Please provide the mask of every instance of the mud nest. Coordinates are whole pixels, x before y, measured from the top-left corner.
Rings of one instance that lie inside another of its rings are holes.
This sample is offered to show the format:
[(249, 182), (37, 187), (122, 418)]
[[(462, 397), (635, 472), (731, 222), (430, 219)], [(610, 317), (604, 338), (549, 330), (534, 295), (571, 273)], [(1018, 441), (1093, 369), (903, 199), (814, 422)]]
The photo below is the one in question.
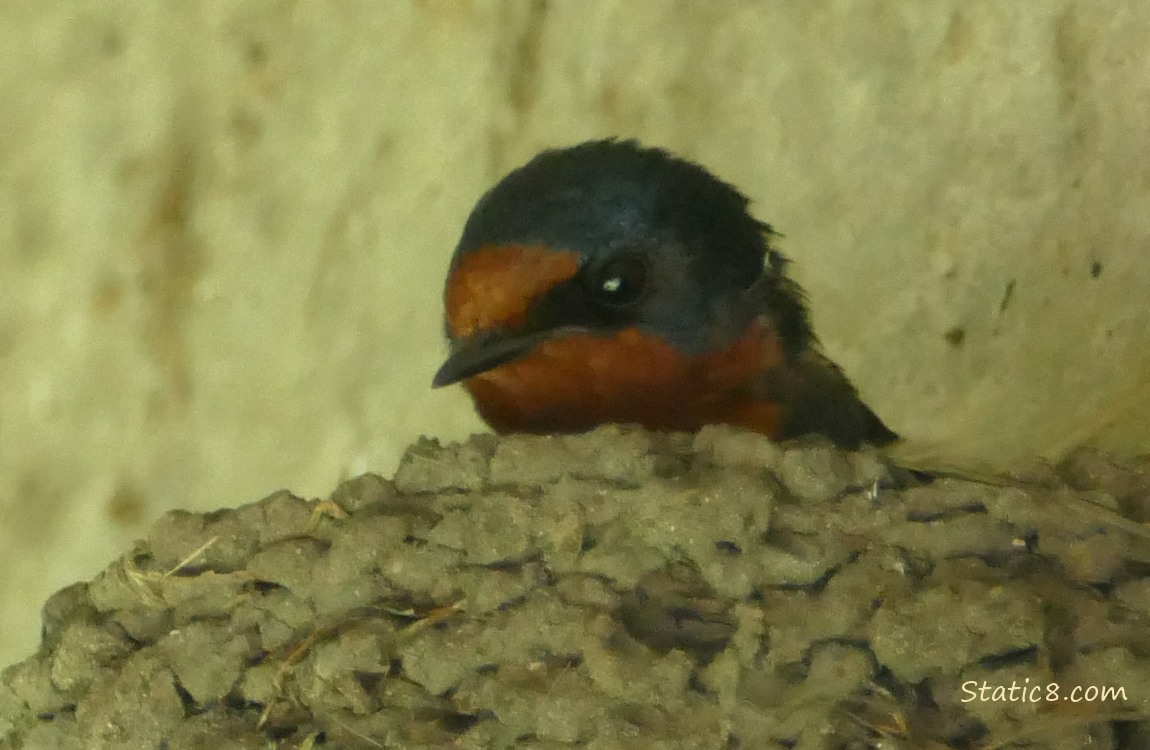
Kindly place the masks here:
[(203, 514), (173, 511), (156, 524), (149, 538), (90, 582), (69, 586), (46, 602), (42, 645), (35, 656), (6, 670), (0, 685), (0, 747), (31, 748), (616, 748), (1148, 748), (1150, 744), (1150, 550), (1140, 524), (1150, 517), (1150, 466), (1082, 452), (1060, 467), (1005, 486), (925, 476), (894, 468), (879, 452), (842, 453), (819, 441), (778, 446), (757, 435), (712, 427), (694, 437), (605, 428), (581, 437), (477, 437), (459, 446), (422, 441), (409, 449), (393, 481), (368, 474), (343, 483), (327, 500), (304, 500), (284, 491), (244, 507)]

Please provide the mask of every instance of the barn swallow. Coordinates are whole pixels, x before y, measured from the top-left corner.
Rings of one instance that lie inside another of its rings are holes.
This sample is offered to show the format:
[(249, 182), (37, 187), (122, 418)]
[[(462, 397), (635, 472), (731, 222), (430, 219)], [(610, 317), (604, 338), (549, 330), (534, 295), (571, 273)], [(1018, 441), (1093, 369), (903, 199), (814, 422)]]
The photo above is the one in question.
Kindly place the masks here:
[(497, 432), (565, 433), (585, 431), (604, 423), (636, 424), (662, 431), (694, 431), (709, 423), (742, 426), (781, 440), (818, 432), (847, 449), (890, 443), (898, 438), (860, 398), (845, 374), (819, 350), (801, 288), (787, 276), (787, 259), (770, 244), (776, 233), (748, 212), (749, 199), (699, 165), (632, 141), (604, 140), (544, 152), (506, 176), (480, 199), (467, 221), (452, 260), (445, 287), (445, 326), (451, 353), (434, 378), (433, 387), (464, 383), (481, 417)]

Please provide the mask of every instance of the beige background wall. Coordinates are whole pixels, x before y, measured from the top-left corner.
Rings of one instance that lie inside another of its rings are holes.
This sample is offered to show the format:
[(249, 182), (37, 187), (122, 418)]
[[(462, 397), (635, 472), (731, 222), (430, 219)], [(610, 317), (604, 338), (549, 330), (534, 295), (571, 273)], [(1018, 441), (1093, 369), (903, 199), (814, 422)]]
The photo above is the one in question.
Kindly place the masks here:
[(427, 385), (442, 353), (438, 319), (441, 276), (470, 205), (491, 182), (541, 148), (604, 135), (636, 135), (701, 161), (754, 197), (759, 216), (776, 224), (810, 294), (823, 341), (892, 426), (917, 439), (941, 440), (1002, 462), (1031, 453), (1054, 455), (1086, 439), (1128, 452), (1150, 450), (1150, 159), (1150, 4), (1113, 0), (860, 0), (727, 2), (462, 0), (305, 2), (55, 2), (0, 2), (0, 665), (34, 648), (40, 602), (55, 588), (95, 572), (166, 509), (237, 505), (284, 486), (318, 496), (349, 473), (391, 470), (405, 444), (422, 432), (454, 439), (480, 427), (460, 391), (431, 392)]

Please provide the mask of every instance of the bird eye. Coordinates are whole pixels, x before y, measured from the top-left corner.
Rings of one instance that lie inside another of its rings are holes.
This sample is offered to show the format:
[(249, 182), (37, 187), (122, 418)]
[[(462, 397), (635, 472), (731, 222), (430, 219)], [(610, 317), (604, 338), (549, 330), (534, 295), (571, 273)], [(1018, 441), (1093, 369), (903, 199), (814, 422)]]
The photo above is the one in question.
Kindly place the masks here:
[(647, 285), (648, 267), (646, 259), (637, 253), (626, 253), (617, 255), (591, 271), (588, 280), (589, 292), (600, 302), (615, 307), (622, 307), (632, 304), (641, 297)]

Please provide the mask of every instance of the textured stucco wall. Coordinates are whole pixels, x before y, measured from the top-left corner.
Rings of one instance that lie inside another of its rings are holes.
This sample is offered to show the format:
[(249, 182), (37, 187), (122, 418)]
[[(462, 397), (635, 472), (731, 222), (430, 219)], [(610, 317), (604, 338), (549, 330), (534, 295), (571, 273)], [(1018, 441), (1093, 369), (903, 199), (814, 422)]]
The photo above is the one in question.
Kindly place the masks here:
[(826, 345), (892, 427), (917, 438), (942, 441), (999, 461), (1027, 453), (1056, 454), (1085, 439), (1132, 452), (1150, 447), (1150, 349), (1145, 348), (1150, 284), (1150, 52), (1150, 6), (1113, 0), (732, 2), (343, 2), (147, 3), (114, 1), (83, 7), (65, 2), (0, 4), (0, 566), (0, 664), (22, 656), (34, 644), (39, 602), (54, 588), (92, 573), (164, 509), (224, 507), (285, 485), (307, 496), (359, 470), (390, 471), (404, 445), (420, 432), (455, 438), (479, 427), (463, 395), (426, 387), (442, 352), (438, 322), (440, 277), (471, 202), (499, 175), (543, 147), (604, 135), (635, 135), (701, 161), (751, 194), (759, 215), (781, 229)]

